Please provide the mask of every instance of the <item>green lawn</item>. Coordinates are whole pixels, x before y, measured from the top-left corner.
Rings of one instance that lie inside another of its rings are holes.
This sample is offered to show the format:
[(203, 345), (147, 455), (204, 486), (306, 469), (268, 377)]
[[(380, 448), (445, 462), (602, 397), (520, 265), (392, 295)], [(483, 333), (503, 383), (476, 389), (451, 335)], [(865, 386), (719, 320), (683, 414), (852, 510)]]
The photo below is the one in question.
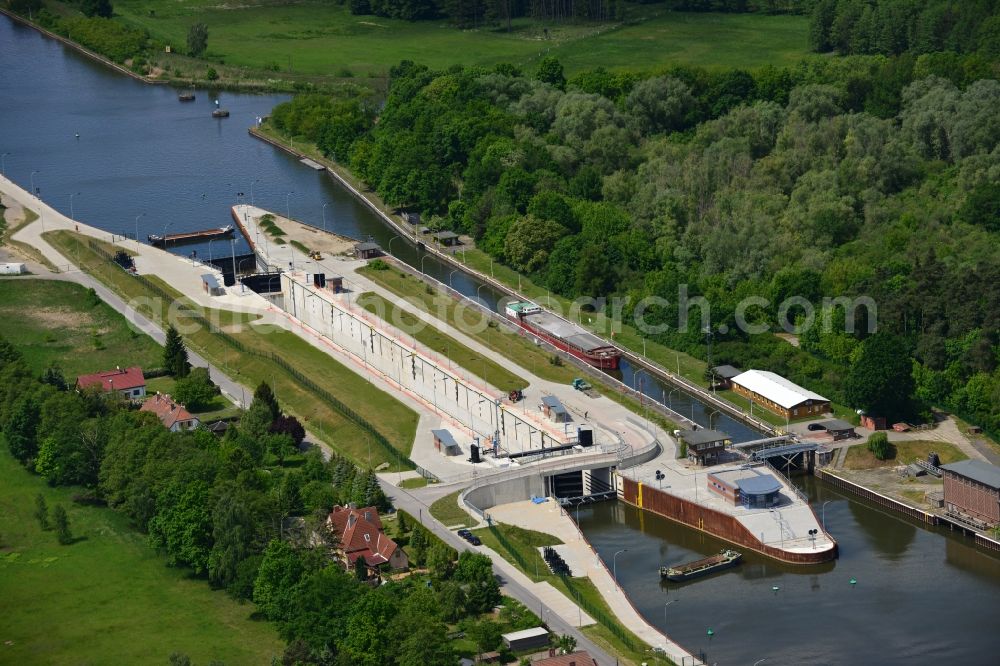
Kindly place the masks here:
[[(322, 77), (385, 76), (389, 67), (406, 58), (440, 69), (454, 64), (485, 65), (508, 62), (531, 68), (544, 54), (556, 55), (570, 72), (597, 67), (649, 70), (678, 63), (718, 67), (748, 67), (791, 63), (807, 54), (807, 18), (800, 16), (768, 16), (761, 14), (668, 13), (661, 6), (625, 5), (628, 24), (544, 23), (549, 30), (546, 40), (542, 23), (526, 19), (515, 20), (509, 33), (504, 26), (489, 26), (474, 30), (457, 30), (443, 21), (408, 22), (372, 16), (352, 16), (344, 4), (314, 0), (279, 2), (271, 0), (248, 0), (237, 3), (220, 3), (215, 0), (190, 0), (168, 3), (157, 0), (118, 0), (113, 4), (120, 21), (148, 29), (152, 36), (183, 52), (189, 26), (199, 20), (209, 27), (207, 58), (233, 66)], [(177, 56), (173, 63), (190, 63)]]
[(405, 479), (398, 484), (399, 487), (405, 489), (412, 489), (424, 487), (428, 485), (427, 479), (421, 476), (419, 477), (409, 478)]
[(889, 442), (895, 452), (894, 457), (884, 460), (877, 460), (865, 444), (857, 444), (849, 447), (845, 458), (844, 469), (866, 469), (910, 464), (917, 460), (927, 460), (929, 452), (936, 452), (939, 456), (942, 464), (946, 464), (969, 458), (952, 444), (939, 441), (921, 440)]
[(162, 366), (162, 348), (149, 337), (130, 328), (125, 319), (105, 303), (88, 300), (87, 289), (74, 283), (32, 279), (13, 281), (0, 281), (0, 333), (19, 349), (28, 365), (38, 373), (53, 364), (59, 365), (70, 383), (81, 374), (134, 365), (149, 369)]
[(430, 507), (430, 514), (447, 527), (458, 525), (470, 527), (479, 523), (470, 514), (458, 506), (458, 497), (461, 491), (457, 491), (434, 501)]
[[(375, 427), (395, 448), (408, 456), (415, 436), (418, 417), (415, 412), (329, 356), (292, 333), (272, 326), (250, 324), (241, 326), (238, 332), (231, 327), (252, 317), (214, 310), (201, 313), (227, 329), (245, 347), (261, 354), (278, 354), (298, 372), (310, 378)], [(281, 367), (266, 358), (237, 352), (194, 320), (179, 313), (178, 329), (194, 331), (184, 336), (186, 344), (246, 386), (254, 387), (262, 381), (271, 383), (277, 397), (285, 410), (299, 418), (308, 429), (337, 450), (362, 465), (375, 467), (388, 462), (392, 471), (398, 467), (363, 428), (320, 399)], [(146, 298), (151, 305), (143, 309), (144, 314), (161, 323), (165, 321), (169, 303), (163, 303), (140, 282), (113, 264), (100, 258), (79, 235), (65, 231), (46, 233), (46, 239), (66, 255), (73, 257), (83, 269), (127, 299)], [(155, 277), (148, 280), (178, 300), (182, 298), (170, 286)]]
[(449, 361), (458, 365), (476, 377), (485, 377), (487, 382), (505, 392), (526, 387), (528, 382), (500, 365), (467, 347), (438, 329), (425, 323), (416, 316), (396, 303), (392, 303), (372, 292), (367, 292), (360, 295), (356, 302), (365, 309), (402, 330), (430, 349), (446, 357)]
[[(166, 567), (165, 560), (147, 545), (145, 537), (129, 527), (125, 518), (106, 508), (78, 506), (71, 501), (74, 489), (48, 487), (43, 480), (28, 473), (8, 454), (5, 444), (0, 445), (0, 595), (3, 610), (0, 633), (0, 664), (166, 664), (172, 652), (188, 654), (197, 665), (216, 660), (229, 664), (269, 664), (274, 656), (280, 657), (284, 647), (271, 623), (250, 620), (254, 605), (237, 603), (221, 591), (212, 591), (205, 581), (191, 578), (184, 570)], [(33, 517), (34, 499), (39, 492), (45, 496), (50, 509), (58, 503), (67, 509), (76, 544), (60, 546), (53, 531), (42, 531)]]

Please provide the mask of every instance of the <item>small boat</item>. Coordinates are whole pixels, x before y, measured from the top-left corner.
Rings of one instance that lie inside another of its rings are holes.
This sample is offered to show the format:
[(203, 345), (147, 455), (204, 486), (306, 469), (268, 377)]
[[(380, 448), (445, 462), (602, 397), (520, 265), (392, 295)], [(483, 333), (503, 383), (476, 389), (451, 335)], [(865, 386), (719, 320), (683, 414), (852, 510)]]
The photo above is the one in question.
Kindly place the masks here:
[(188, 102), (196, 100), (196, 94), (192, 91), (187, 92), (182, 92), (178, 94), (178, 100), (182, 102)]
[(172, 234), (168, 234), (165, 236), (153, 234), (148, 235), (148, 242), (155, 247), (164, 247), (167, 245), (175, 245), (200, 242), (220, 238), (232, 237), (234, 230), (233, 224), (225, 227)]
[(681, 582), (736, 566), (741, 560), (742, 556), (739, 552), (727, 549), (720, 552), (719, 554), (685, 564), (668, 567), (660, 567), (660, 573), (661, 577), (673, 582)]
[(212, 118), (225, 118), (229, 117), (230, 113), (227, 109), (215, 109), (212, 113)]

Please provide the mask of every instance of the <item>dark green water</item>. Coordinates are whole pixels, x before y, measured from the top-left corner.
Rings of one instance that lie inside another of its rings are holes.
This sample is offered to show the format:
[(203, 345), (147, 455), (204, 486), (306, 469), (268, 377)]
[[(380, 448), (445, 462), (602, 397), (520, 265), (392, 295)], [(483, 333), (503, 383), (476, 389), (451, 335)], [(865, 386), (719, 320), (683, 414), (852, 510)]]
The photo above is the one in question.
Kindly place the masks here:
[(1000, 653), (1000, 560), (974, 547), (970, 540), (947, 532), (910, 523), (838, 492), (810, 476), (796, 479), (818, 510), (824, 501), (827, 527), (840, 545), (840, 558), (831, 564), (804, 568), (783, 565), (748, 552), (741, 567), (684, 584), (660, 583), (658, 565), (687, 562), (719, 551), (725, 543), (621, 503), (608, 502), (580, 511), (582, 530), (611, 568), (613, 552), (627, 548), (617, 559), (618, 578), (635, 605), (646, 618), (692, 652), (704, 651), (709, 663), (749, 665), (766, 657), (765, 665), (830, 664), (996, 664)]

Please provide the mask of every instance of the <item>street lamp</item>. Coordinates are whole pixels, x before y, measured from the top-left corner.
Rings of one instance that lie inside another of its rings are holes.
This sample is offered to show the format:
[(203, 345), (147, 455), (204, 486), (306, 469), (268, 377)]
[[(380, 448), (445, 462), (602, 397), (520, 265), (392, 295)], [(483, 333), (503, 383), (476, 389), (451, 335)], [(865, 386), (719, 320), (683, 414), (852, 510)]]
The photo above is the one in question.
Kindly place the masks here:
[(452, 278), (454, 273), (458, 271), (458, 269), (453, 269), (449, 274), (449, 282), (448, 280), (449, 287), (452, 287)]
[(477, 288), (476, 292), (477, 298), (485, 304), (485, 302), (482, 298), (480, 292), (480, 291), (483, 287), (488, 286), (486, 283), (480, 284)]
[(325, 211), (329, 203), (324, 203), (322, 209), (323, 229), (325, 233), (326, 230), (326, 220)]
[(30, 175), (31, 191), (32, 196), (35, 196), (36, 192), (34, 182), (34, 175), (40, 172), (37, 170), (33, 170)]
[(290, 214), (290, 195), (294, 193), (294, 191), (289, 191), (286, 195), (286, 218), (290, 220), (291, 219)]
[(78, 195), (80, 195), (80, 191), (75, 193), (71, 193), (70, 196), (71, 213), (70, 218), (75, 220), (75, 214), (74, 209), (73, 198)]
[(5, 157), (13, 153), (7, 152), (3, 152), (0, 156), (0, 172), (5, 178)]
[(138, 222), (140, 218), (144, 216), (144, 213), (139, 213), (135, 218), (135, 237), (137, 244), (138, 248), (139, 241)]
[(767, 660), (767, 658), (763, 658), (754, 662), (753, 666), (758, 666), (762, 663)]
[(613, 574), (616, 587), (619, 587), (617, 579), (616, 558), (621, 554), (628, 551), (626, 549), (622, 549), (613, 554)]
[(675, 599), (665, 603), (664, 608), (664, 625), (666, 625), (667, 621), (667, 613), (666, 608), (673, 603), (674, 603), (680, 600), (679, 599)]
[(388, 242), (387, 251), (390, 256), (393, 256), (391, 250), (391, 244), (393, 241), (398, 239), (400, 237), (393, 235)]
[(251, 206), (254, 206), (254, 184), (261, 181), (258, 177), (258, 179), (253, 180), (250, 185)]
[(825, 506), (833, 500), (827, 500), (822, 503), (821, 509), (822, 521), (822, 525), (824, 532), (826, 532), (825, 523)]
[(167, 228), (172, 225), (172, 222), (168, 222), (164, 224), (162, 235), (161, 238), (163, 245), (164, 251), (167, 248), (166, 233)]
[(211, 239), (208, 241), (209, 259), (209, 263), (211, 264), (213, 259), (212, 250), (212, 242), (214, 242), (214, 240), (218, 240), (218, 238), (213, 238), (215, 239)]
[(424, 254), (421, 258), (420, 266), (421, 268), (421, 273), (425, 275), (426, 275), (426, 272), (424, 268), (424, 260), (430, 255)]

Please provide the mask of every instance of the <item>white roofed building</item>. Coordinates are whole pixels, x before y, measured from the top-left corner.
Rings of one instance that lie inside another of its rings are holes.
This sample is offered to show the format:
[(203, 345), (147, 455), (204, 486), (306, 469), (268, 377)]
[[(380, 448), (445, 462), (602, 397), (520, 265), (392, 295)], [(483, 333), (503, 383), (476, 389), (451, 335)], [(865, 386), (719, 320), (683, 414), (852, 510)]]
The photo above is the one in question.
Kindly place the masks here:
[(790, 420), (803, 417), (820, 415), (830, 411), (830, 400), (814, 392), (804, 388), (773, 372), (758, 370), (748, 370), (731, 379), (732, 391)]

